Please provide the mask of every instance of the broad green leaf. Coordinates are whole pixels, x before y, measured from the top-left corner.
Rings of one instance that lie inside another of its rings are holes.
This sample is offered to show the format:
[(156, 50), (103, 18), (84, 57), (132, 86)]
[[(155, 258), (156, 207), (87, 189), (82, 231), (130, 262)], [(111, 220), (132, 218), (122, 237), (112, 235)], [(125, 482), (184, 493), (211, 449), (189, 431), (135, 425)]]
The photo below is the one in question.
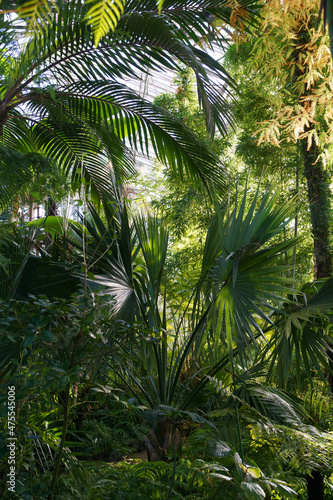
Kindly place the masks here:
[(247, 467), (247, 474), (248, 474), (255, 479), (259, 479), (260, 478), (262, 474), (261, 470), (257, 467)]
[(35, 336), (33, 335), (28, 335), (30, 336), (26, 337), (23, 343), (23, 347), (30, 347), (32, 344), (34, 340)]
[(241, 484), (241, 488), (244, 492), (249, 500), (264, 500), (266, 496), (264, 491), (261, 486), (255, 483), (242, 482)]
[(63, 386), (67, 385), (70, 381), (70, 379), (68, 375), (63, 375), (65, 376), (61, 377), (60, 381), (60, 385)]
[(52, 332), (48, 330), (43, 330), (41, 334), (42, 340), (46, 342), (52, 342), (53, 338)]
[(214, 477), (222, 480), (231, 481), (232, 479), (232, 477), (216, 473), (210, 473), (210, 477)]
[(206, 445), (206, 453), (211, 456), (221, 458), (229, 456), (232, 452), (233, 451), (224, 441), (209, 440)]

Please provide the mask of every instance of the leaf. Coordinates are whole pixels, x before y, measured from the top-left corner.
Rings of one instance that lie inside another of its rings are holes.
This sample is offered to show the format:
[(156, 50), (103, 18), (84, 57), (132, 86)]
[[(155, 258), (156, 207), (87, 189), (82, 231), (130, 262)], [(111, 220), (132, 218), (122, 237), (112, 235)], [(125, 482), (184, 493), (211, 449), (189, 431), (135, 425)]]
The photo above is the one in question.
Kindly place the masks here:
[(206, 449), (206, 454), (207, 454), (214, 457), (223, 458), (228, 456), (232, 454), (232, 449), (224, 442), (222, 441), (210, 440), (207, 442)]
[(54, 365), (53, 367), (52, 365), (52, 370), (56, 371), (60, 373), (66, 373), (66, 371), (64, 369)]
[(52, 332), (48, 330), (43, 330), (41, 334), (42, 340), (46, 342), (52, 342), (53, 338)]
[(96, 48), (101, 38), (107, 34), (110, 29), (114, 31), (119, 21), (124, 10), (125, 0), (101, 0), (100, 2), (96, 2), (96, 0), (89, 0), (85, 3), (94, 3), (89, 10), (85, 19), (91, 23), (93, 27), (94, 37)]
[(34, 335), (28, 335), (30, 336), (26, 337), (23, 343), (23, 347), (30, 347), (32, 344), (34, 339)]
[(241, 457), (240, 456), (237, 451), (233, 456), (236, 467), (236, 469), (237, 471), (240, 476), (240, 477), (244, 477), (244, 468)]
[(215, 473), (210, 473), (210, 477), (214, 477), (222, 480), (230, 481), (233, 479), (229, 476), (226, 476), (221, 474)]
[(63, 375), (65, 376), (61, 377), (60, 382), (60, 386), (62, 386), (62, 387), (66, 385), (70, 382), (70, 379), (68, 375)]
[(30, 0), (18, 8), (16, 12), (22, 18), (27, 20), (27, 33), (33, 31), (37, 32), (42, 30), (46, 25), (48, 23), (52, 23), (52, 12), (50, 8), (49, 3), (51, 3), (51, 6), (57, 9), (56, 2), (52, 1), (50, 2), (47, 0)]
[(259, 204), (261, 188), (260, 183), (249, 206), (248, 202), (248, 191), (246, 187), (243, 196), (238, 199), (239, 185), (236, 190), (236, 199), (232, 206), (229, 200), (227, 207), (221, 206), (211, 223), (207, 235), (202, 266), (202, 278), (198, 288), (197, 297), (198, 308), (201, 308), (203, 292), (207, 301), (212, 301), (211, 314), (217, 341), (223, 336), (231, 353), (236, 341), (241, 358), (245, 359), (245, 350), (251, 343), (258, 348), (254, 331), (258, 332), (266, 342), (260, 319), (269, 324), (273, 322), (268, 314), (270, 308), (272, 313), (282, 297), (288, 293), (288, 280), (281, 277), (281, 272), (287, 268), (276, 264), (282, 253), (296, 244), (297, 239), (292, 239), (278, 243), (272, 239), (288, 224), (294, 210), (295, 199), (277, 206), (273, 185), (267, 189)]
[(251, 500), (264, 500), (266, 496), (264, 491), (261, 486), (255, 483), (251, 483), (243, 482), (241, 484), (241, 488), (245, 493), (248, 499)]
[(255, 479), (259, 479), (260, 478), (262, 474), (261, 470), (257, 467), (247, 467), (247, 471), (246, 471), (251, 477)]
[(157, 0), (158, 11), (159, 15), (161, 14), (161, 10), (165, 0)]
[(275, 479), (276, 478), (271, 478), (273, 479), (268, 479), (264, 480), (265, 484), (277, 490), (283, 495), (288, 495), (288, 497), (297, 497), (298, 495), (296, 491), (287, 485), (284, 481)]

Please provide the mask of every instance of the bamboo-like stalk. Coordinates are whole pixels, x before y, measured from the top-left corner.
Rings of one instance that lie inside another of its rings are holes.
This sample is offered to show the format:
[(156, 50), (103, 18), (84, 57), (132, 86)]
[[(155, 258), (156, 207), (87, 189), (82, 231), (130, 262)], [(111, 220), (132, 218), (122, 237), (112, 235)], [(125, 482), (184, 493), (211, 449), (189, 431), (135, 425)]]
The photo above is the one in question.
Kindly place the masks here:
[(55, 466), (52, 479), (51, 486), (51, 492), (48, 500), (53, 500), (55, 497), (55, 490), (57, 482), (60, 465), (62, 457), (62, 453), (64, 448), (67, 432), (69, 409), (70, 385), (69, 381), (66, 386), (64, 399), (63, 404), (63, 423), (62, 432), (57, 452), (55, 462)]
[[(292, 267), (292, 285), (293, 289), (295, 289), (295, 285), (296, 267), (296, 257), (297, 245), (295, 245), (293, 250)], [(298, 195), (299, 189), (299, 175), (298, 162), (299, 161), (297, 161), (296, 167), (296, 191)], [(298, 233), (298, 210), (296, 209), (295, 219), (294, 236), (295, 237), (297, 237)], [(296, 159), (298, 160), (298, 154)]]

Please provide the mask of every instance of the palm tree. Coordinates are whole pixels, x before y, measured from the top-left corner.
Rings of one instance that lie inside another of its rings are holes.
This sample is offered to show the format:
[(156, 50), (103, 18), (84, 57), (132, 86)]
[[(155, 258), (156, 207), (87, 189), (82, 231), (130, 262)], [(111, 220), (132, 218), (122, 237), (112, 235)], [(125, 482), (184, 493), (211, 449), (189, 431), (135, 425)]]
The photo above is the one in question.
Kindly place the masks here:
[[(167, 319), (169, 312), (167, 305), (167, 282), (164, 271), (168, 240), (167, 231), (156, 217), (138, 217), (130, 222), (125, 204), (118, 193), (119, 186), (115, 184), (113, 192), (104, 201), (104, 221), (91, 204), (90, 215), (83, 218), (85, 230), (73, 225), (71, 230), (77, 234), (71, 243), (70, 259), (77, 263), (76, 270), (84, 264), (88, 288), (108, 296), (115, 320), (119, 322), (119, 331), (108, 337), (103, 352), (107, 354), (98, 368), (97, 380), (102, 384), (110, 384), (110, 378), (130, 396), (149, 408), (148, 417), (156, 421), (158, 432), (145, 437), (152, 456), (165, 458), (168, 446), (174, 442), (178, 425), (185, 420), (191, 419), (198, 423), (207, 422), (201, 411), (207, 386), (214, 380), (234, 393), (229, 406), (234, 409), (238, 429), (243, 401), (261, 415), (272, 417), (281, 424), (280, 406), (287, 418), (293, 416), (293, 402), (276, 391), (270, 394), (253, 382), (256, 376), (265, 374), (265, 361), (262, 357), (262, 345), (267, 345), (267, 356), (275, 350), (275, 335), (271, 336), (271, 344), (264, 334), (270, 330), (279, 332), (281, 315), (292, 318), (296, 310), (278, 306), (289, 291), (284, 274), (286, 267), (278, 263), (285, 250), (296, 243), (296, 239), (280, 243), (275, 240), (295, 213), (293, 203), (276, 206), (272, 188), (262, 195), (260, 185), (252, 203), (247, 203), (247, 196), (238, 194), (234, 205), (230, 200), (218, 210), (208, 232), (200, 279), (195, 292), (193, 324), (183, 335), (184, 319), (180, 319), (178, 328), (171, 332)], [(14, 343), (4, 330), (1, 341), (1, 369), (5, 373), (18, 367), (11, 361), (20, 358), (26, 337), (20, 330)], [(303, 314), (298, 309), (295, 314), (303, 321), (305, 313), (312, 320), (314, 316), (331, 309), (332, 293), (330, 285), (303, 307)], [(73, 347), (70, 366), (75, 366), (79, 353)], [(311, 340), (320, 348), (312, 350), (316, 354), (323, 347), (316, 337)], [(89, 365), (95, 353), (88, 352), (85, 362)], [(283, 328), (276, 336), (281, 335), (289, 335)], [(242, 456), (241, 435), (238, 448)], [(278, 396), (281, 405), (273, 406)], [(292, 298), (286, 302), (291, 308)], [(130, 345), (132, 356), (127, 356)], [(62, 443), (67, 438), (64, 430)], [(111, 349), (116, 342), (117, 350)]]
[[(124, 78), (137, 78), (137, 71), (147, 73), (152, 70), (177, 69), (179, 62), (191, 68), (195, 73), (199, 98), (206, 115), (208, 130), (213, 134), (216, 126), (223, 134), (231, 122), (225, 87), (233, 84), (219, 63), (197, 45), (205, 42), (210, 49), (213, 40), (222, 45), (223, 38), (215, 33), (209, 22), (212, 16), (228, 22), (231, 11), (227, 4), (213, 1), (193, 2), (165, 1), (160, 16), (156, 10), (156, 1), (128, 1), (122, 17), (114, 32), (109, 32), (96, 46), (92, 30), (86, 23), (87, 7), (78, 1), (57, 3), (58, 7), (45, 19), (41, 18), (38, 30), (26, 34), (23, 26), (17, 25), (17, 19), (1, 19), (0, 102), (0, 135), (3, 146), (9, 151), (38, 152), (57, 160), (60, 168), (71, 178), (75, 187), (84, 178), (97, 195), (109, 181), (109, 161), (118, 176), (131, 173), (135, 170), (132, 149), (148, 154), (150, 145), (156, 156), (180, 176), (192, 176), (211, 189), (219, 183), (220, 162), (181, 121), (141, 97), (124, 83)], [(244, 9), (251, 8), (251, 2), (244, 0)], [(4, 190), (7, 182), (1, 180)]]
[[(167, 281), (164, 272), (168, 241), (168, 235), (163, 223), (153, 216), (140, 216), (129, 222), (126, 207), (116, 195), (105, 202), (106, 221), (102, 221), (95, 209), (91, 206), (91, 218), (86, 221), (87, 234), (85, 247), (81, 244), (74, 245), (81, 251), (87, 250), (86, 265), (93, 275), (88, 285), (94, 289), (98, 283), (102, 288), (101, 293), (109, 296), (115, 319), (135, 324), (130, 339), (132, 356), (127, 356), (128, 342), (109, 360), (109, 368), (127, 389), (141, 404), (148, 405), (154, 417), (168, 416), (167, 423), (161, 422), (162, 435), (160, 445), (165, 454), (177, 422), (187, 418), (203, 423), (203, 418), (193, 412), (202, 401), (203, 391), (214, 375), (232, 371), (232, 385), (238, 387), (235, 357), (246, 365), (251, 354), (254, 359), (263, 341), (267, 343), (264, 332), (266, 325), (275, 328), (270, 314), (277, 310), (279, 302), (291, 290), (285, 285), (286, 279), (281, 274), (287, 267), (278, 263), (284, 251), (294, 245), (298, 239), (281, 242), (273, 241), (293, 216), (293, 202), (275, 207), (276, 197), (269, 188), (256, 207), (261, 191), (259, 184), (255, 197), (248, 207), (246, 192), (232, 209), (231, 202), (217, 212), (208, 232), (200, 279), (195, 293), (192, 325), (183, 338), (182, 330), (186, 329), (185, 316), (180, 318), (172, 335), (168, 326)], [(153, 455), (161, 458), (161, 454), (149, 444)], [(73, 227), (79, 239), (83, 233), (77, 228)]]

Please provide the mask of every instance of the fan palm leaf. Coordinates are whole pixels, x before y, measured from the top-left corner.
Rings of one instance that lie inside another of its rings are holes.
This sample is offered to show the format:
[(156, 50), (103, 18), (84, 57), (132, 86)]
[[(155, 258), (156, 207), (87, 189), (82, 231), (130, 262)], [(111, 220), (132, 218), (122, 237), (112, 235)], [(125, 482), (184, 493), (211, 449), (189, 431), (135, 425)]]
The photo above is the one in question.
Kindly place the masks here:
[(278, 262), (283, 252), (293, 247), (298, 242), (295, 238), (281, 242), (276, 242), (275, 238), (289, 223), (292, 217), (295, 199), (283, 204), (276, 204), (276, 195), (272, 186), (260, 197), (261, 188), (259, 184), (252, 202), (247, 203), (247, 188), (239, 200), (239, 188), (236, 189), (236, 196), (233, 207), (229, 201), (226, 207), (219, 209), (209, 228), (206, 241), (200, 282), (198, 286), (196, 298), (195, 317), (201, 316), (202, 304), (213, 304), (209, 321), (203, 332), (203, 341), (207, 338), (209, 328), (213, 333), (214, 351), (218, 353), (218, 346), (222, 340), (231, 352), (236, 344), (240, 350), (240, 356), (245, 355), (245, 348), (257, 344), (256, 332), (265, 340), (263, 325), (273, 323), (268, 313), (275, 310), (281, 300), (289, 291), (288, 280), (285, 276), (286, 267)]
[[(280, 274), (287, 269), (277, 262), (283, 252), (292, 247), (297, 240), (293, 239), (285, 242), (273, 241), (289, 222), (294, 212), (293, 201), (275, 206), (275, 196), (272, 187), (260, 196), (260, 185), (253, 199), (248, 203), (246, 193), (241, 197), (237, 191), (234, 210), (228, 205), (221, 214), (220, 208), (208, 232), (200, 282), (197, 289), (192, 331), (181, 343), (179, 338), (180, 326), (175, 334), (170, 362), (166, 364), (164, 348), (168, 341), (165, 332), (165, 303), (161, 312), (160, 290), (167, 247), (167, 234), (159, 220), (150, 216), (146, 220), (142, 217), (136, 217), (131, 231), (127, 217), (122, 220), (121, 210), (117, 212), (117, 228), (111, 239), (110, 252), (101, 251), (103, 256), (100, 260), (96, 259), (96, 278), (114, 302), (114, 311), (117, 317), (128, 318), (136, 310), (136, 320), (143, 324), (142, 340), (147, 357), (146, 369), (152, 372), (150, 400), (162, 404), (170, 405), (180, 396), (177, 392), (181, 375), (188, 360), (194, 355), (191, 363), (195, 366), (194, 359), (210, 328), (214, 331), (213, 341), (218, 344), (222, 343), (229, 348), (229, 356), (220, 357), (220, 350), (216, 348), (216, 359), (207, 361), (210, 373), (217, 373), (223, 369), (234, 355), (245, 357), (244, 348), (258, 344), (258, 336), (264, 337), (264, 325), (273, 323), (269, 313), (276, 310), (280, 301), (291, 290), (285, 284), (285, 277)], [(101, 227), (92, 246), (89, 241), (88, 250), (90, 255), (97, 255), (95, 250), (106, 231), (95, 213), (95, 225)], [(185, 410), (198, 392), (189, 392), (187, 387), (183, 401), (178, 404)], [(193, 384), (198, 376), (200, 390), (209, 382), (198, 367), (198, 373), (193, 374)], [(93, 229), (88, 226), (89, 234), (93, 234)], [(194, 346), (198, 346), (196, 355), (193, 351)], [(131, 372), (130, 376), (133, 381), (136, 376)], [(158, 374), (156, 384), (153, 372)], [(133, 302), (128, 298), (136, 296)], [(147, 336), (147, 328), (151, 333)]]
[(89, 217), (81, 219), (86, 233), (72, 223), (71, 229), (76, 235), (76, 239), (69, 239), (69, 244), (78, 250), (78, 260), (82, 260), (82, 252), (86, 251), (86, 269), (94, 275), (94, 279), (89, 281), (90, 286), (94, 287), (98, 286), (101, 294), (109, 296), (114, 316), (127, 322), (134, 322), (141, 319), (144, 309), (143, 305), (146, 301), (141, 285), (141, 278), (140, 273), (136, 268), (136, 257), (138, 252), (137, 239), (133, 226), (129, 220), (126, 206), (119, 196), (114, 182), (114, 178), (110, 178), (110, 186), (113, 186), (113, 190), (108, 192), (102, 192), (105, 219), (103, 220), (92, 204), (88, 205)]
[(298, 384), (300, 384), (302, 371), (306, 374), (307, 379), (313, 384), (313, 368), (315, 368), (315, 373), (320, 375), (324, 382), (326, 382), (325, 372), (331, 372), (329, 360), (333, 349), (332, 340), (329, 334), (329, 327), (333, 306), (333, 279), (331, 278), (323, 282), (316, 284), (318, 289), (316, 293), (308, 294), (303, 291), (303, 296), (295, 298), (277, 311), (276, 318), (272, 330), (270, 341), (264, 353), (269, 353), (270, 365), (267, 376), (268, 380), (274, 373), (282, 387), (286, 385), (294, 365)]

